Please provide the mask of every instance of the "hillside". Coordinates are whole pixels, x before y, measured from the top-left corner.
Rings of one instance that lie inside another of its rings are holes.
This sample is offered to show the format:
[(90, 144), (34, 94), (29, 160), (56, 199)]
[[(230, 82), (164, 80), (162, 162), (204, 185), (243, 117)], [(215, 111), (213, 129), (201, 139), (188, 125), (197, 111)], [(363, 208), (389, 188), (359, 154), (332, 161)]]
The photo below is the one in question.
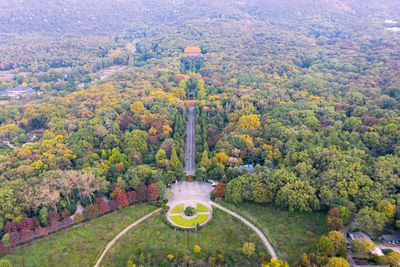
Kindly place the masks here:
[(129, 27), (141, 27), (145, 25), (171, 24), (182, 25), (189, 21), (199, 19), (228, 18), (247, 18), (251, 17), (270, 21), (311, 18), (317, 16), (338, 17), (350, 17), (390, 16), (398, 14), (399, 8), (399, 1), (388, 1), (382, 0), (376, 1), (348, 0), (323, 1), (301, 0), (286, 0), (282, 1), (276, 0), (257, 0), (253, 1), (247, 0), (238, 1), (228, 0), (215, 1), (207, 0), (196, 1), (192, 0), (167, 0), (163, 1), (151, 0), (147, 1), (131, 0), (122, 0), (114, 1), (110, 0), (98, 1), (93, 0), (83, 1), (70, 0), (64, 1), (59, 0), (51, 1), (30, 0), (20, 1), (5, 0), (0, 3), (0, 32), (24, 32), (41, 31), (67, 34), (72, 33), (120, 31)]

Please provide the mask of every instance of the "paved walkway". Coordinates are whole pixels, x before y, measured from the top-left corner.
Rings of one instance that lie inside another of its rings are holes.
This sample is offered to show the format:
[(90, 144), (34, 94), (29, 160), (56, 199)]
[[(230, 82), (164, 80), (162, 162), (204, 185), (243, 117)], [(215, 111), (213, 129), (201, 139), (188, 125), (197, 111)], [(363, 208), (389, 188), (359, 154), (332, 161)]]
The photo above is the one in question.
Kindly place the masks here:
[(276, 253), (274, 249), (262, 231), (260, 230), (254, 225), (246, 219), (240, 215), (214, 202), (211, 202), (211, 205), (225, 212), (238, 219), (254, 231), (259, 237), (268, 251), (271, 257), (276, 259), (277, 257)]
[(196, 154), (195, 137), (196, 139), (195, 130), (196, 125), (195, 122), (195, 116), (196, 118), (195, 112), (194, 105), (189, 105), (188, 108), (188, 118), (186, 128), (187, 135), (186, 140), (185, 161), (185, 166), (186, 176), (194, 176), (196, 171), (196, 167), (195, 160)]
[(144, 221), (148, 219), (158, 213), (163, 209), (160, 208), (150, 213), (139, 219), (130, 225), (128, 226), (123, 230), (108, 243), (103, 251), (97, 260), (95, 265), (93, 266), (95, 267), (99, 267), (102, 265), (100, 265), (102, 261), (107, 253), (116, 242), (124, 235), (133, 228), (135, 227)]
[(168, 204), (171, 208), (179, 203), (186, 202), (203, 202), (208, 204), (210, 201), (210, 193), (214, 189), (211, 184), (202, 182), (194, 181), (196, 182), (180, 182), (172, 184), (171, 189), (173, 195), (169, 199)]

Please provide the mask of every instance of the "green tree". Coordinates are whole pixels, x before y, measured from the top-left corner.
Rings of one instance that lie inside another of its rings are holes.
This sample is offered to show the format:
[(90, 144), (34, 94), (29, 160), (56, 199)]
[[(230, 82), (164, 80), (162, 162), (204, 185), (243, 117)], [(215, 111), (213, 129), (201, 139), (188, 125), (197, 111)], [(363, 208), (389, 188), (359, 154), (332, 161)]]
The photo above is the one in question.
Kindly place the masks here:
[(319, 255), (324, 256), (333, 256), (335, 253), (335, 249), (334, 244), (331, 239), (328, 236), (322, 235), (316, 245), (316, 249)]
[(316, 196), (316, 192), (315, 188), (310, 185), (308, 181), (301, 181), (299, 180), (292, 183), (286, 185), (278, 192), (276, 200), (277, 205), (289, 209), (289, 211), (308, 211), (317, 210), (319, 207), (319, 201)]
[(124, 152), (132, 159), (136, 162), (142, 162), (142, 159), (144, 155), (148, 152), (148, 135), (145, 131), (139, 130), (134, 130), (131, 132), (127, 132), (125, 135), (125, 147)]
[(381, 233), (384, 228), (386, 223), (388, 220), (385, 214), (381, 212), (376, 211), (372, 208), (368, 207), (365, 207), (359, 211), (356, 217), (356, 221), (359, 228), (363, 231), (367, 233), (372, 236), (377, 236)]
[(205, 84), (204, 80), (198, 80), (198, 90), (197, 95), (198, 99), (203, 100), (204, 98), (205, 100), (207, 96), (206, 87), (205, 89)]
[(155, 156), (156, 162), (159, 167), (166, 168), (169, 164), (169, 160), (168, 162), (166, 151), (163, 149), (159, 149), (156, 154)]
[(375, 244), (371, 241), (369, 240), (359, 239), (355, 239), (350, 242), (350, 246), (352, 251), (356, 257), (361, 258), (369, 258), (369, 255), (371, 251), (375, 248)]
[(5, 234), (4, 234), (2, 238), (2, 242), (5, 247), (9, 247), (10, 245), (10, 237), (8, 233), (7, 233)]
[(343, 233), (338, 231), (332, 231), (328, 233), (328, 237), (332, 242), (334, 249), (334, 256), (337, 256), (346, 258), (347, 256), (347, 248), (346, 241), (345, 237)]
[(183, 170), (183, 166), (178, 157), (177, 154), (175, 147), (172, 147), (171, 152), (170, 161), (170, 165), (172, 169), (173, 170), (177, 172), (181, 172)]
[(209, 150), (205, 149), (202, 154), (201, 160), (200, 163), (200, 167), (202, 167), (206, 169), (208, 171), (211, 165), (211, 160), (210, 160), (208, 155), (208, 151)]
[(40, 223), (45, 226), (46, 224), (47, 226), (48, 216), (48, 208), (46, 207), (44, 207), (40, 209), (39, 216)]
[(232, 180), (227, 184), (225, 191), (225, 199), (236, 204), (242, 202), (243, 200), (243, 193), (242, 193), (244, 189), (243, 178), (239, 177), (239, 178)]

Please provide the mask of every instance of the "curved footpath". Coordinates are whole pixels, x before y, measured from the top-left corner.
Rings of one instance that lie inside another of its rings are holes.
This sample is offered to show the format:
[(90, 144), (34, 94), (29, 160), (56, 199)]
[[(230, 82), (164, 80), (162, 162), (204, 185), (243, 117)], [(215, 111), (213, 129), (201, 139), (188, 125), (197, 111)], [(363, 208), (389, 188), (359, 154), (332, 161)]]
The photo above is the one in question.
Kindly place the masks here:
[(95, 267), (100, 267), (100, 265), (102, 261), (107, 253), (116, 242), (124, 235), (133, 228), (135, 227), (144, 221), (148, 219), (158, 213), (163, 209), (160, 208), (152, 212), (137, 220), (133, 223), (128, 226), (124, 229), (107, 244), (105, 248), (102, 252), (100, 256), (98, 258), (94, 266)]
[(276, 253), (274, 249), (262, 231), (246, 219), (240, 215), (226, 208), (221, 205), (211, 201), (211, 205), (227, 213), (236, 218), (252, 229), (259, 237), (262, 241), (269, 253), (272, 258), (277, 259), (277, 257)]

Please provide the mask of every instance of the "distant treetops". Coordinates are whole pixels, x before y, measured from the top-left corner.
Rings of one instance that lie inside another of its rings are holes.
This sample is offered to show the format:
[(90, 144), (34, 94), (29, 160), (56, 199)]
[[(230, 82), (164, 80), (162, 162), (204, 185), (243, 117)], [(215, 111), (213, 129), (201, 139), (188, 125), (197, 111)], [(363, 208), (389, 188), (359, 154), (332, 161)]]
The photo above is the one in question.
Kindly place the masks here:
[(190, 45), (192, 46), (187, 46), (184, 51), (184, 53), (188, 56), (199, 56), (201, 53), (201, 49), (200, 47), (195, 45)]

